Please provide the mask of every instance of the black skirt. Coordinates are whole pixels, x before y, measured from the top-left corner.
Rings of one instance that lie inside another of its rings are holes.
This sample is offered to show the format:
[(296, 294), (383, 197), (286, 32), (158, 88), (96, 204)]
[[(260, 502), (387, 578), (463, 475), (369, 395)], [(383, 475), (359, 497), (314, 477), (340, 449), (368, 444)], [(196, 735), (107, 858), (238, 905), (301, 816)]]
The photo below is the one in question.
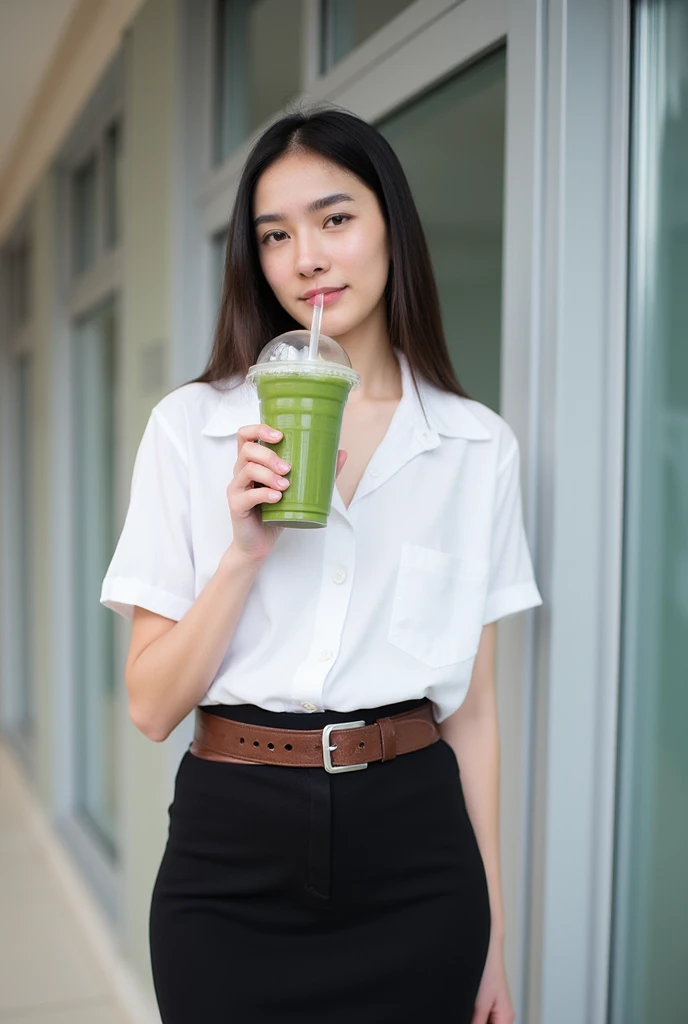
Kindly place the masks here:
[[(185, 752), (176, 776), (168, 839), (151, 898), (150, 941), (155, 989), (163, 1024), (352, 1024), (398, 1024), (436, 1021), (469, 1024), (489, 945), (490, 915), (484, 867), (464, 801), (456, 756), (442, 739), (428, 747), (355, 772), (332, 775), (322, 769), (212, 762)], [(210, 712), (251, 724), (313, 729), (335, 722), (374, 719), (420, 706), (424, 700), (353, 712), (275, 713), (250, 705), (209, 707)]]

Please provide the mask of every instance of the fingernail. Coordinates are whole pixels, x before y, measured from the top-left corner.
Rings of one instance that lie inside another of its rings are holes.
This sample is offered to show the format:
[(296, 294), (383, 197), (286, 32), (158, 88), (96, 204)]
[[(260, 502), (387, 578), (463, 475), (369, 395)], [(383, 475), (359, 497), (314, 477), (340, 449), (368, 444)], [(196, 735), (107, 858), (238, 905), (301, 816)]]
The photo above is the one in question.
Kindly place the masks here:
[(270, 437), (277, 439), (281, 436), (281, 432), (280, 432), (276, 430), (270, 430), (269, 433)]
[(282, 473), (286, 472), (291, 468), (289, 464), (285, 462), (280, 460), (279, 462), (278, 460), (278, 468)]

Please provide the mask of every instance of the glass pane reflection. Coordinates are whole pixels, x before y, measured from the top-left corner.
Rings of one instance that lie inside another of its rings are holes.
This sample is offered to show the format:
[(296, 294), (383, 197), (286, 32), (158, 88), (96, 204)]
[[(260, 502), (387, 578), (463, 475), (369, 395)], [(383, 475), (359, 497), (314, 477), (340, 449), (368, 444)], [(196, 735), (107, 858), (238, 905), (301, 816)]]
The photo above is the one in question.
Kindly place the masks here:
[(78, 810), (113, 858), (116, 853), (117, 797), (116, 774), (116, 704), (113, 616), (99, 603), (100, 585), (116, 542), (114, 517), (116, 304), (111, 299), (77, 323), (73, 343), (74, 389), (73, 438), (75, 474), (74, 509), (75, 652), (76, 674), (76, 727), (75, 768)]
[(671, 0), (650, 0), (635, 8), (629, 304), (626, 533), (625, 539), (618, 804), (610, 1018), (613, 1024), (684, 1024), (688, 1010), (688, 887), (684, 884), (688, 840), (688, 745), (685, 738), (688, 719), (688, 328), (688, 91), (688, 6)]
[(407, 175), (421, 217), (437, 281), (446, 338), (459, 380), (471, 396), (498, 410), (500, 400), (502, 248), (506, 59), (503, 49), (487, 57), (378, 125), (397, 153)]
[(215, 160), (221, 163), (257, 128), (281, 110), (301, 89), (303, 19), (301, 0), (220, 0), (218, 7), (217, 36), (218, 41), (216, 101)]
[(413, 2), (412, 0), (336, 0), (325, 0), (322, 6), (323, 42), (321, 70), (326, 71), (388, 23)]

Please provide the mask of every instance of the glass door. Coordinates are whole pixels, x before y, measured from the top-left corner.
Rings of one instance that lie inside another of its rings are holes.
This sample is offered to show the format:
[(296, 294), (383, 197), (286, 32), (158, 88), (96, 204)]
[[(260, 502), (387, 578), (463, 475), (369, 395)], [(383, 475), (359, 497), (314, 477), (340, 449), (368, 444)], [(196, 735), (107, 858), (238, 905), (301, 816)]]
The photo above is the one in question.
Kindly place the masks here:
[(421, 97), (377, 125), (393, 147), (407, 174), (424, 229), (437, 282), (446, 337), (458, 379), (471, 396), (498, 411), (500, 402), (502, 251), (506, 77), (506, 53), (502, 48)]
[(116, 461), (115, 415), (117, 306), (111, 298), (77, 322), (73, 342), (74, 389), (73, 440), (75, 459), (74, 496), (75, 666), (75, 750), (76, 810), (112, 858), (116, 852), (117, 798), (116, 773), (117, 701), (114, 646), (114, 617), (99, 604), (100, 584), (116, 541), (114, 518), (115, 499), (114, 472)]
[(17, 393), (19, 404), (19, 451), (18, 455), (19, 477), (19, 487), (17, 498), (19, 505), (19, 534), (20, 592), (19, 596), (21, 641), (19, 645), (21, 660), (21, 670), (18, 676), (21, 680), (18, 726), (29, 744), (33, 737), (35, 721), (35, 704), (33, 658), (30, 624), (33, 618), (31, 607), (31, 584), (33, 577), (32, 525), (34, 520), (31, 492), (32, 466), (31, 448), (33, 417), (31, 397), (32, 375), (32, 356), (25, 355), (16, 359), (15, 366)]
[(15, 486), (13, 494), (13, 521), (16, 525), (17, 545), (14, 552), (14, 570), (13, 644), (15, 655), (13, 674), (16, 696), (13, 718), (16, 747), (29, 774), (34, 776), (35, 760), (34, 744), (36, 735), (35, 657), (34, 652), (35, 634), (31, 627), (35, 617), (32, 606), (35, 566), (33, 543), (35, 535), (35, 504), (33, 496), (33, 451), (34, 418), (32, 397), (33, 379), (33, 356), (25, 351), (13, 359), (14, 391), (17, 445), (15, 456)]
[(645, 0), (635, 8), (632, 157), (626, 520), (617, 834), (610, 1020), (615, 1024), (684, 1024), (688, 1013), (688, 888), (684, 882), (688, 848), (688, 556), (688, 189), (688, 5), (667, 0)]

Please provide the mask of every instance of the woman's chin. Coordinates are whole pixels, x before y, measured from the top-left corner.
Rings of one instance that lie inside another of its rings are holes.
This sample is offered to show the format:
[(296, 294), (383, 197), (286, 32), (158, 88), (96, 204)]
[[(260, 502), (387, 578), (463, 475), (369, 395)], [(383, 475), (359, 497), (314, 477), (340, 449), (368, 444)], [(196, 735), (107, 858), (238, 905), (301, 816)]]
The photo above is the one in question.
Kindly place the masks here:
[(327, 313), (326, 309), (323, 315), (322, 332), (335, 339), (346, 335), (357, 328), (363, 321), (359, 318), (350, 316), (339, 315), (333, 310), (329, 317)]
[[(334, 308), (330, 309), (326, 307), (323, 311), (323, 316), (321, 329), (322, 333), (334, 338), (348, 333), (353, 330), (363, 321), (359, 318), (350, 315), (345, 315)], [(298, 309), (298, 317), (295, 311), (290, 311), (294, 319), (306, 330), (310, 330), (312, 319), (312, 309), (308, 307), (309, 313), (304, 317), (303, 309)]]

